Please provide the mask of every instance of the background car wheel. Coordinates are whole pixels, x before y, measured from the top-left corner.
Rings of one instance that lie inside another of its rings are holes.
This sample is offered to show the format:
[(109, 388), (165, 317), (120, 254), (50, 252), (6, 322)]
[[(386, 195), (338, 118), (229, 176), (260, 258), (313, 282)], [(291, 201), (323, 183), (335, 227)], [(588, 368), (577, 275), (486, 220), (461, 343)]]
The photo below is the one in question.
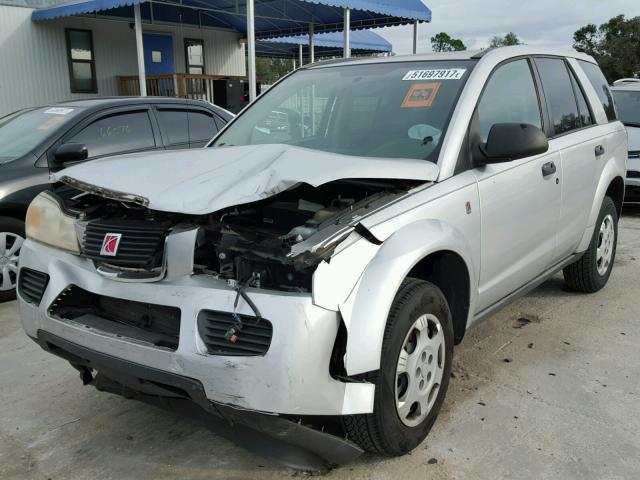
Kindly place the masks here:
[(17, 279), (19, 252), (25, 237), (25, 227), (23, 222), (13, 218), (5, 217), (0, 217), (0, 303), (14, 298)]
[(348, 437), (367, 451), (389, 456), (402, 455), (412, 450), (422, 442), (432, 428), (445, 397), (451, 372), (453, 351), (453, 330), (450, 310), (440, 289), (431, 283), (416, 279), (408, 279), (403, 282), (393, 302), (388, 319), (383, 341), (380, 370), (368, 374), (366, 379), (376, 384), (373, 414), (346, 416), (342, 419)]
[(603, 202), (589, 247), (582, 257), (576, 262), (566, 267), (563, 271), (565, 282), (570, 289), (577, 291), (591, 293), (598, 291), (606, 285), (612, 270), (615, 259), (618, 230), (618, 216), (614, 201), (609, 197), (605, 197)]

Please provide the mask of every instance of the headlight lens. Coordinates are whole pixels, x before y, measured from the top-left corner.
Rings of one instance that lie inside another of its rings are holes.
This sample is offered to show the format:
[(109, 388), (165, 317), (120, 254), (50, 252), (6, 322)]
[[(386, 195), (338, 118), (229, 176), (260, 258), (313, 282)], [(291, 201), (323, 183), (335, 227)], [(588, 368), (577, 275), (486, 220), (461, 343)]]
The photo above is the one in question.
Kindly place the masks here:
[(80, 250), (75, 229), (75, 219), (65, 214), (57, 200), (52, 195), (47, 192), (42, 192), (33, 200), (28, 209), (26, 217), (26, 236), (30, 239), (51, 246), (62, 249), (75, 254), (79, 254)]

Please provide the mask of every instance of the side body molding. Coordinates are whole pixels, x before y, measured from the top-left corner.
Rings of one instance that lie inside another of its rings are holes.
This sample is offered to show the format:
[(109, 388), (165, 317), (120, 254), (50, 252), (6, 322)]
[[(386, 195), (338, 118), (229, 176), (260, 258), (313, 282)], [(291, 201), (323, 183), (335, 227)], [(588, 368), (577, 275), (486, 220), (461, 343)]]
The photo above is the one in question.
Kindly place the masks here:
[(382, 344), (388, 314), (396, 293), (405, 277), (418, 262), (432, 253), (440, 251), (451, 251), (459, 255), (465, 262), (470, 275), (471, 303), (469, 313), (474, 312), (477, 293), (476, 268), (471, 259), (471, 247), (461, 232), (454, 227), (439, 220), (429, 219), (416, 221), (405, 226), (386, 239), (367, 266), (350, 295), (339, 307), (348, 332), (348, 337), (345, 358), (345, 366), (348, 375), (354, 375), (379, 369)]

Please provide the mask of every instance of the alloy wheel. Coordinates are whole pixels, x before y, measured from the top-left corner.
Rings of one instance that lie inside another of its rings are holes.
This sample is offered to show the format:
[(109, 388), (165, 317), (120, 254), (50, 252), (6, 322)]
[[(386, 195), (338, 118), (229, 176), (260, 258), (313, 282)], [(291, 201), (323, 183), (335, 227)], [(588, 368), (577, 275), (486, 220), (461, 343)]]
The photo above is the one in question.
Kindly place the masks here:
[(24, 241), (24, 237), (8, 232), (0, 232), (0, 291), (10, 291), (15, 289), (17, 280), (19, 253), (21, 247)]

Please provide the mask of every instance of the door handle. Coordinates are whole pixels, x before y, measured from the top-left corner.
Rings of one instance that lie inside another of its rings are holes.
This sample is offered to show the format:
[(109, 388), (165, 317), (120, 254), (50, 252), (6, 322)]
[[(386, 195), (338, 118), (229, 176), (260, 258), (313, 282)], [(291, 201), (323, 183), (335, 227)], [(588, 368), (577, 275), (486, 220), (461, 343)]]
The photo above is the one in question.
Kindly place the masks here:
[(542, 167), (542, 173), (544, 177), (554, 174), (556, 171), (556, 166), (554, 162), (547, 162), (549, 163), (545, 163)]
[(597, 145), (595, 148), (595, 154), (597, 157), (601, 156), (605, 154), (605, 150), (603, 146), (601, 145)]

